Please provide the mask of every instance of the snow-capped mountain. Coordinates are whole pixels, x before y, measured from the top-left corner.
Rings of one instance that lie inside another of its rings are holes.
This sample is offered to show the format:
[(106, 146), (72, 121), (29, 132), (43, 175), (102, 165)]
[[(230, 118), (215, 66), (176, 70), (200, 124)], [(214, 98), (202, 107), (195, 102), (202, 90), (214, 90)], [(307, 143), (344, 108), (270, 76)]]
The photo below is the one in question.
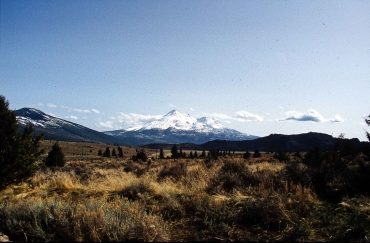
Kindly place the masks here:
[(176, 110), (172, 110), (167, 114), (160, 119), (156, 121), (151, 122), (136, 130), (141, 130), (160, 129), (164, 130), (170, 128), (189, 131), (190, 130), (198, 132), (209, 132), (216, 129), (225, 129), (225, 127), (217, 120), (213, 118), (209, 117), (204, 117), (197, 119), (193, 118), (188, 114), (184, 114)]
[(64, 120), (47, 114), (39, 110), (31, 108), (23, 108), (16, 111), (16, 117), (21, 131), (26, 125), (31, 124), (35, 129), (36, 134), (37, 133), (45, 132), (44, 139), (72, 141), (96, 142), (101, 143), (117, 143), (120, 141), (116, 138), (108, 135), (88, 128), (81, 125)]
[(187, 114), (184, 114), (176, 110), (173, 110), (168, 113), (158, 120), (148, 123), (140, 127), (135, 127), (123, 130), (107, 131), (103, 133), (110, 135), (120, 137), (125, 139), (125, 141), (132, 145), (142, 145), (150, 143), (194, 143), (198, 144), (214, 140), (235, 140), (235, 141), (256, 139), (258, 137), (255, 136), (239, 132), (233, 129), (230, 129), (226, 127), (217, 120), (211, 117), (204, 117), (197, 119)]

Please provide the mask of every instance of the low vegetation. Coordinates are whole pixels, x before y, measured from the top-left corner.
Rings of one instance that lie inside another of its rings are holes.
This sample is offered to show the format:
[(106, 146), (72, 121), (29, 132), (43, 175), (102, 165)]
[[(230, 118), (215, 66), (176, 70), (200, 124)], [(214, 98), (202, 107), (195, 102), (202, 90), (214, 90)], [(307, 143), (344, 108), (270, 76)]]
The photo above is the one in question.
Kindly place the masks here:
[[(350, 163), (339, 152), (321, 151), (314, 148), (299, 159), (293, 154), (278, 155), (261, 153), (261, 157), (244, 159), (243, 153), (223, 156), (219, 156), (215, 159), (195, 159), (183, 158), (155, 159), (155, 154), (148, 154), (152, 162), (131, 159), (135, 155), (144, 151), (133, 149), (126, 158), (114, 157), (81, 158), (77, 160), (68, 160), (63, 167), (45, 167), (40, 169), (25, 183), (11, 186), (2, 191), (0, 201), (0, 230), (13, 241), (187, 241), (367, 241), (370, 233), (370, 207), (369, 190), (363, 185), (369, 178), (366, 154), (360, 152), (352, 155), (351, 164), (342, 168), (341, 163)], [(312, 166), (310, 158), (320, 155), (327, 159), (331, 156), (330, 164), (327, 160)], [(163, 151), (167, 155), (171, 151)], [(278, 158), (285, 158), (281, 162)]]

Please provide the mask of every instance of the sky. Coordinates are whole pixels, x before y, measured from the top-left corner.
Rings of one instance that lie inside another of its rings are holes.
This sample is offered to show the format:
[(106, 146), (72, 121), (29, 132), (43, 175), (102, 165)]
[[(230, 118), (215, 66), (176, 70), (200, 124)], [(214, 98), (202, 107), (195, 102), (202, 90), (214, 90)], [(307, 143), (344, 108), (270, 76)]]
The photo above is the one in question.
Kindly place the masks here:
[(266, 1), (260, 0), (181, 0), (141, 1), (123, 0), (0, 0), (0, 92), (9, 102), (9, 107), (14, 110), (26, 107), (35, 108), (54, 116), (77, 123), (98, 131), (108, 131), (136, 126), (159, 118), (174, 109), (197, 118), (209, 116), (217, 119), (227, 127), (256, 136), (266, 136), (273, 133), (284, 134), (296, 134), (310, 132), (322, 132), (336, 137), (343, 133), (346, 138), (356, 138), (367, 142), (365, 131), (370, 131), (364, 120), (370, 113), (370, 0), (307, 0), (303, 1), (283, 0)]

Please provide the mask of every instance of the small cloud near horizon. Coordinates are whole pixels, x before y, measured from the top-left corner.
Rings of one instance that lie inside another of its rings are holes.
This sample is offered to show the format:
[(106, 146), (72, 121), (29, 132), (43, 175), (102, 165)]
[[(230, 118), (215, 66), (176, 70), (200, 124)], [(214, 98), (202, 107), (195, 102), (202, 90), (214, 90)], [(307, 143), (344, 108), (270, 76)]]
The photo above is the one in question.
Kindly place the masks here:
[(297, 111), (291, 111), (285, 112), (286, 117), (284, 118), (279, 119), (279, 121), (287, 121), (291, 120), (296, 121), (300, 121), (321, 122), (325, 122), (329, 121), (333, 123), (343, 122), (344, 120), (338, 115), (336, 115), (332, 118), (326, 119), (318, 112), (314, 109), (310, 109), (305, 113), (304, 113)]
[(227, 120), (228, 123), (231, 123), (230, 120), (235, 120), (240, 122), (255, 121), (263, 121), (264, 119), (263, 117), (246, 111), (240, 111), (236, 112), (236, 115), (230, 116), (225, 114), (219, 113), (211, 113), (213, 114), (204, 113), (204, 115), (210, 116), (216, 118), (224, 120)]
[(236, 119), (243, 122), (244, 121), (263, 121), (264, 119), (263, 117), (246, 111), (239, 111), (235, 113), (237, 114)]

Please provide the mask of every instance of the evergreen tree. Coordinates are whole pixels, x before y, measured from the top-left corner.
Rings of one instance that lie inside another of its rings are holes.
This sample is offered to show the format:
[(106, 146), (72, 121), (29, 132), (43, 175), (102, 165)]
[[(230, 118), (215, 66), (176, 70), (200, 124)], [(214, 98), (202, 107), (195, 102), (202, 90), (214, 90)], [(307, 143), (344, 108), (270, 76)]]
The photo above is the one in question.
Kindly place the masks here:
[(45, 165), (49, 167), (54, 166), (62, 167), (64, 166), (66, 162), (65, 157), (60, 146), (59, 145), (56, 141), (52, 147), (52, 150), (49, 152), (47, 157), (45, 161)]
[(9, 104), (4, 96), (0, 95), (0, 190), (14, 183), (22, 182), (32, 176), (37, 168), (35, 164), (37, 159), (44, 151), (40, 149), (40, 142), (42, 139), (44, 134), (33, 136), (34, 129), (31, 125), (27, 125), (22, 133), (17, 132), (19, 127), (16, 118), (16, 112), (9, 110)]
[(115, 157), (117, 156), (116, 151), (113, 147), (112, 154), (112, 156)]
[(245, 154), (244, 152), (243, 158), (245, 159), (249, 159), (251, 156), (250, 152), (248, 151), (247, 150)]
[[(365, 122), (369, 127), (370, 125), (370, 114), (369, 116), (365, 118)], [(370, 141), (370, 133), (366, 132), (366, 135), (369, 141)]]
[(138, 149), (137, 152), (137, 154), (132, 156), (132, 160), (135, 161), (141, 160), (141, 161), (145, 162), (149, 159), (148, 158), (144, 149)]
[(118, 147), (118, 156), (122, 158), (123, 158), (123, 151), (121, 147)]
[(160, 148), (160, 152), (159, 157), (160, 159), (164, 159), (164, 153), (163, 148)]
[(189, 158), (193, 159), (194, 158), (192, 150), (189, 154)]
[(198, 155), (196, 150), (194, 153), (194, 158), (198, 158)]
[(172, 146), (171, 150), (172, 158), (178, 158), (178, 152), (176, 144)]
[(103, 154), (101, 149), (99, 149), (98, 154), (100, 156), (104, 155)]
[(106, 147), (106, 149), (104, 153), (103, 152), (103, 157), (111, 157), (111, 155), (109, 147)]
[(200, 154), (200, 158), (205, 158), (206, 156), (205, 150), (203, 150), (201, 156)]
[(258, 149), (256, 149), (253, 155), (253, 158), (260, 158), (261, 156), (261, 154)]

